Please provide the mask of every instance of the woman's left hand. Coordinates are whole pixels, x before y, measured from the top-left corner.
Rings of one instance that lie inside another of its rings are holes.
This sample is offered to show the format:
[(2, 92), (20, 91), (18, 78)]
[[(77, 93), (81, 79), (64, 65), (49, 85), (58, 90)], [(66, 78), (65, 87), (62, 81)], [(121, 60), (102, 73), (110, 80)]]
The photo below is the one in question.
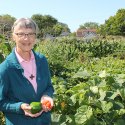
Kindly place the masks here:
[[(44, 97), (43, 95), (41, 99), (42, 107), (43, 111), (47, 112), (51, 110), (54, 104), (53, 99), (50, 97), (46, 95), (44, 95)], [(46, 103), (46, 104), (45, 105), (45, 103)], [(48, 103), (48, 104), (47, 105), (47, 103)]]
[(41, 111), (35, 114), (32, 114), (31, 112), (30, 116), (32, 117), (36, 117), (40, 116), (43, 112), (43, 110), (41, 110)]
[(42, 109), (39, 113), (33, 114), (30, 112), (31, 108), (32, 107), (28, 104), (24, 103), (22, 105), (21, 103), (21, 108), (24, 112), (26, 116), (35, 117), (37, 117), (41, 115), (43, 111)]

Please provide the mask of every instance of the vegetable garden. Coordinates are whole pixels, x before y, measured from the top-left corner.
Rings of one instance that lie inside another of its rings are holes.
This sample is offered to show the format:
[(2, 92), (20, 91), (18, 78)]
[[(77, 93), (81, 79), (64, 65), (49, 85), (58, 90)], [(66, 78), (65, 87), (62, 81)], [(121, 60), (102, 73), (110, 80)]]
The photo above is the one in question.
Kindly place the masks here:
[[(54, 86), (55, 91), (54, 96), (54, 102), (55, 104), (52, 110), (52, 125), (125, 125), (125, 40), (123, 39), (116, 40), (114, 39), (108, 40), (104, 39), (92, 40), (88, 41), (88, 42), (74, 38), (57, 38), (52, 41), (48, 40), (40, 41), (42, 42), (37, 43), (34, 49), (39, 52), (44, 54), (48, 59), (50, 67), (52, 79), (52, 82)], [(0, 62), (2, 62), (11, 51), (13, 44), (5, 40), (3, 36), (0, 36)], [(4, 116), (1, 112), (0, 119), (1, 125), (4, 125)]]

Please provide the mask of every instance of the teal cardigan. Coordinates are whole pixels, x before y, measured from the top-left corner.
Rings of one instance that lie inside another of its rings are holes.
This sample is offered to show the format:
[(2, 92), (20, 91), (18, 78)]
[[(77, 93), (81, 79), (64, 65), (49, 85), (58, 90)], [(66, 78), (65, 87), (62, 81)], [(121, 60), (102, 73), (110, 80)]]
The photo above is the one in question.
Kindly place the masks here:
[(43, 112), (39, 117), (35, 118), (30, 117), (25, 115), (23, 111), (20, 107), (21, 104), (23, 103), (27, 103), (29, 104), (34, 101), (40, 101), (40, 100), (43, 95), (47, 95), (51, 97), (53, 96), (53, 94), (54, 90), (51, 82), (50, 73), (47, 60), (44, 55), (40, 54), (37, 53), (33, 51), (35, 57), (37, 70), (37, 78), (36, 76), (37, 84), (37, 93), (35, 93), (35, 92), (32, 85), (31, 84), (26, 78), (23, 74), (24, 72), (16, 57), (14, 50), (13, 50), (11, 54), (8, 56), (4, 62), (0, 64), (0, 111), (1, 111), (5, 114), (6, 124), (7, 125), (49, 125), (51, 121), (51, 116), (50, 112)]

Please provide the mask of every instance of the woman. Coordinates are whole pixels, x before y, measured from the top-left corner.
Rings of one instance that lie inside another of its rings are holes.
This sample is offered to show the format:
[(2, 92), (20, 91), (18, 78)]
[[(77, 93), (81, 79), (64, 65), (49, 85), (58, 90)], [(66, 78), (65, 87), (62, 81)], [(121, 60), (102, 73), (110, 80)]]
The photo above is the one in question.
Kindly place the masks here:
[(38, 112), (39, 113), (33, 114), (31, 112), (31, 108), (30, 103), (33, 102), (42, 102), (48, 99), (51, 104), (51, 108), (53, 105), (53, 100), (52, 98), (54, 90), (52, 85), (51, 83), (50, 74), (47, 61), (44, 55), (36, 53), (32, 49), (34, 45), (36, 40), (36, 36), (38, 32), (38, 28), (36, 24), (32, 19), (28, 18), (22, 18), (17, 20), (16, 20), (12, 28), (12, 32), (13, 40), (15, 41), (16, 45), (16, 46), (11, 53), (1, 65), (0, 63), (0, 110), (5, 114), (6, 124), (7, 125), (50, 125), (51, 121), (51, 117), (50, 110), (52, 109), (49, 109), (45, 106), (42, 107), (42, 111)]

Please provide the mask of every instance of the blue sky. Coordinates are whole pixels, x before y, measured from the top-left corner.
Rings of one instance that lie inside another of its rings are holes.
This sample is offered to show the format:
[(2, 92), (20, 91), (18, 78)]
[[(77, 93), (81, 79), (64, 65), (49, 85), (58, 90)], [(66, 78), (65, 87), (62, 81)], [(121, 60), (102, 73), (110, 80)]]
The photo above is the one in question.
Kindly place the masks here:
[(50, 15), (57, 19), (60, 22), (64, 23), (68, 25), (72, 32), (76, 31), (79, 27), (81, 25), (87, 22), (95, 22), (101, 24), (103, 24), (107, 18), (108, 19), (110, 16), (114, 16), (118, 10), (119, 9), (124, 8), (125, 10), (125, 0), (61, 0), (63, 1), (59, 0), (0, 0), (0, 15), (8, 14), (16, 18), (26, 17), (30, 17), (34, 14)]

